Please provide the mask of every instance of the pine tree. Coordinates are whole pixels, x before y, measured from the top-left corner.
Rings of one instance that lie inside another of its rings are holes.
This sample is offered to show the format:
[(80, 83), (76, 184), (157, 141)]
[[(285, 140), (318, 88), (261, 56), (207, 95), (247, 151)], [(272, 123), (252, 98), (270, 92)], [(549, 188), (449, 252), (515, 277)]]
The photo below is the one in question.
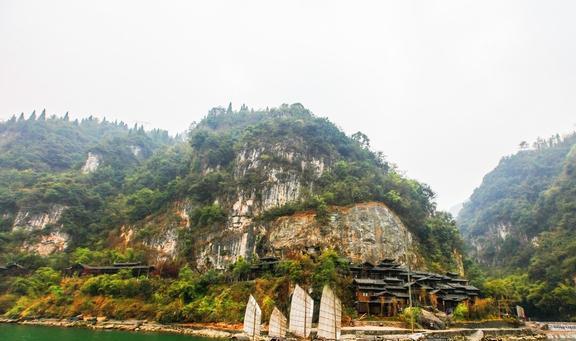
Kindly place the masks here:
[(226, 112), (227, 114), (231, 114), (233, 111), (232, 107), (232, 103), (230, 102)]
[(23, 121), (25, 120), (24, 113), (22, 112), (19, 117), (18, 120), (19, 121)]
[(66, 112), (63, 118), (64, 121), (69, 121), (69, 112)]
[(36, 114), (35, 109), (31, 114), (28, 119), (28, 121), (35, 121), (36, 119)]
[(38, 116), (38, 120), (43, 121), (47, 120), (46, 119), (46, 111), (47, 110), (43, 109), (39, 117)]

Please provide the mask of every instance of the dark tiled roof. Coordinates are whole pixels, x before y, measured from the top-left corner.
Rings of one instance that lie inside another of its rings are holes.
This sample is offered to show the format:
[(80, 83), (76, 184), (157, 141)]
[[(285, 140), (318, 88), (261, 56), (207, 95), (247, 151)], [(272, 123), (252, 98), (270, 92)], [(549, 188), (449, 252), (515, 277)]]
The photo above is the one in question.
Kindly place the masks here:
[(446, 301), (460, 301), (464, 300), (468, 298), (468, 296), (464, 295), (455, 295), (449, 294), (443, 296), (442, 299)]
[(409, 298), (409, 295), (407, 293), (393, 292), (392, 295), (396, 297), (403, 298)]
[(127, 267), (138, 266), (142, 264), (141, 262), (125, 262), (121, 263), (114, 263), (113, 266), (116, 267)]
[(479, 289), (474, 286), (470, 285), (465, 286), (465, 289), (471, 291), (480, 291)]

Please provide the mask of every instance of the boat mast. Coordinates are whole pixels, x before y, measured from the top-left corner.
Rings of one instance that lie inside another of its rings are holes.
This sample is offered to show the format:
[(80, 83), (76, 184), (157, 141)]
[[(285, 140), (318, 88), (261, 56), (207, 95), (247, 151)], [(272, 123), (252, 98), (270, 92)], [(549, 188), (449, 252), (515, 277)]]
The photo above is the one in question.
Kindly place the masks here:
[(304, 332), (304, 338), (307, 339), (306, 327), (307, 325), (306, 321), (307, 313), (307, 298), (308, 297), (304, 296), (304, 326), (303, 324)]
[(255, 326), (256, 328), (256, 309), (254, 309), (253, 314), (253, 341), (255, 341), (256, 331)]
[(408, 268), (408, 278), (407, 276), (408, 282), (409, 302), (411, 321), (411, 328), (412, 334), (414, 331), (414, 318), (413, 313), (414, 315), (413, 308), (412, 292), (411, 287), (412, 283), (411, 282), (411, 267), (408, 255), (408, 243), (407, 230), (404, 231), (405, 247), (405, 255), (406, 261)]
[(336, 299), (334, 295), (333, 303), (333, 307), (334, 325), (334, 340), (337, 340), (337, 323), (336, 319), (337, 315), (336, 312)]

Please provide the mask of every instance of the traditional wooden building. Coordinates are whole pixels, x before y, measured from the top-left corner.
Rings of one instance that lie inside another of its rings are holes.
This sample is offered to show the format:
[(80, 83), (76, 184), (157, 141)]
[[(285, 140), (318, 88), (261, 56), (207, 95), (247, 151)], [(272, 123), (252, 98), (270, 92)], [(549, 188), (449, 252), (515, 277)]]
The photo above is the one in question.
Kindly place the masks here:
[(155, 266), (145, 265), (139, 262), (131, 262), (129, 263), (115, 263), (110, 266), (93, 266), (77, 263), (66, 269), (65, 272), (68, 275), (76, 275), (80, 276), (87, 275), (115, 274), (122, 270), (130, 270), (133, 276), (138, 277), (143, 275), (147, 276), (155, 271)]
[(479, 294), (479, 289), (468, 284), (467, 280), (459, 277), (454, 273), (448, 273), (444, 275), (429, 272), (415, 271), (410, 272), (392, 259), (386, 259), (375, 265), (369, 262), (350, 266), (350, 272), (354, 278), (353, 282), (355, 287), (356, 297), (356, 308), (359, 313), (365, 313), (383, 316), (393, 316), (404, 309), (409, 303), (409, 292), (411, 292), (414, 306), (431, 307), (450, 313), (459, 303), (464, 302), (470, 304), (474, 303)]
[(266, 273), (272, 274), (276, 274), (277, 268), (281, 261), (280, 258), (273, 256), (266, 256), (258, 259), (257, 263), (251, 266), (250, 270), (249, 279), (254, 279), (259, 277)]
[(0, 266), (0, 276), (19, 276), (27, 274), (29, 272), (27, 269), (20, 265), (16, 263), (11, 263), (4, 266)]

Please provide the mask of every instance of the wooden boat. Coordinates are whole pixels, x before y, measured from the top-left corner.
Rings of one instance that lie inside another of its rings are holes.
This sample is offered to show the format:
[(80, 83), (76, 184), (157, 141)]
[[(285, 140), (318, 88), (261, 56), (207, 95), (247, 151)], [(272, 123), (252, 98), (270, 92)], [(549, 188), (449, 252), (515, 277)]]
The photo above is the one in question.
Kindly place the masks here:
[(297, 284), (292, 295), (289, 325), (289, 331), (295, 335), (302, 338), (307, 338), (309, 335), (311, 330), (314, 300), (299, 286)]
[(243, 331), (250, 337), (254, 340), (260, 336), (261, 330), (261, 310), (258, 304), (251, 294), (248, 302), (245, 313)]
[(323, 289), (320, 306), (317, 337), (322, 339), (331, 340), (339, 340), (341, 335), (341, 302), (330, 287), (326, 285)]
[(286, 337), (287, 327), (287, 319), (277, 307), (274, 307), (270, 318), (268, 332), (269, 337), (273, 339), (283, 339)]

